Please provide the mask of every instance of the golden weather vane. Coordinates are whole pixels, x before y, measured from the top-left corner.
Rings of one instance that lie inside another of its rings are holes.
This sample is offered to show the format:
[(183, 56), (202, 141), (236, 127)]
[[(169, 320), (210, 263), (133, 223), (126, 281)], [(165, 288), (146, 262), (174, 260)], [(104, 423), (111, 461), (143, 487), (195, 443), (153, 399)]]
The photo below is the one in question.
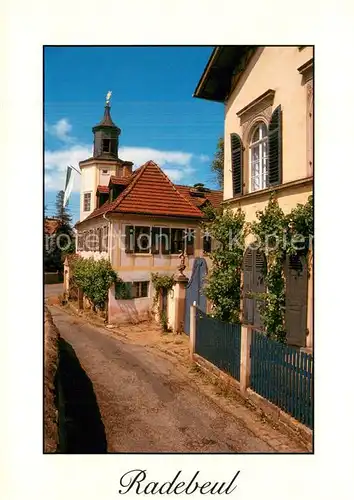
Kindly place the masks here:
[(111, 94), (112, 96), (112, 91), (108, 91), (107, 95), (106, 96), (106, 105), (108, 106), (110, 104)]

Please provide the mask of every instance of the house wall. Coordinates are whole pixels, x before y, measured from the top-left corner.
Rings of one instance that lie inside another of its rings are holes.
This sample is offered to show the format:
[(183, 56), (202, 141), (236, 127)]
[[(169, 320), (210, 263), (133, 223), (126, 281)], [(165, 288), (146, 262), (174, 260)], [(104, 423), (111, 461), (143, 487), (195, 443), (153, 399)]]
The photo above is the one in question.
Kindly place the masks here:
[[(228, 200), (232, 209), (241, 208), (245, 213), (247, 223), (256, 220), (256, 211), (264, 209), (268, 202), (271, 191), (275, 191), (280, 206), (286, 214), (299, 203), (305, 204), (313, 191), (312, 167), (309, 163), (309, 146), (309, 128), (312, 124), (308, 117), (313, 82), (303, 78), (297, 69), (313, 58), (313, 47), (306, 47), (301, 50), (296, 47), (262, 47), (257, 50), (229, 97), (225, 107), (224, 142), (225, 146), (224, 157), (224, 200)], [(282, 128), (283, 184), (271, 189), (250, 193), (248, 146), (253, 124), (261, 118), (268, 124), (272, 113), (279, 104), (282, 109)], [(244, 180), (243, 195), (233, 199), (232, 184), (230, 133), (237, 133), (241, 137), (244, 148)], [(253, 111), (247, 116), (240, 117), (236, 114), (270, 89), (275, 91), (273, 103), (269, 106), (261, 108), (259, 112)], [(306, 342), (306, 347), (312, 347), (313, 339), (313, 326), (312, 265), (309, 270), (307, 327), (309, 332)], [(254, 239), (254, 235), (247, 235), (246, 246)]]
[(190, 277), (193, 266), (194, 258), (198, 256), (203, 256), (201, 233), (198, 222), (187, 220), (145, 217), (141, 216), (126, 216), (120, 215), (119, 218), (114, 219), (112, 226), (113, 231), (112, 238), (112, 265), (119, 275), (125, 281), (150, 281), (152, 272), (168, 275), (175, 274), (180, 263), (179, 255), (145, 254), (125, 253), (125, 225), (157, 226), (195, 229), (195, 235), (194, 256), (186, 256), (185, 261), (186, 268), (185, 275)]
[[(89, 166), (81, 169), (81, 179), (80, 202), (80, 221), (86, 218), (95, 208), (95, 201), (96, 203), (95, 195), (97, 187), (96, 182), (96, 166)], [(91, 211), (84, 211), (84, 193), (89, 193), (87, 192), (91, 193)]]
[[(105, 226), (110, 226), (110, 222), (102, 218), (96, 218), (86, 221), (81, 225), (79, 230), (76, 236), (76, 248), (78, 248), (78, 233), (81, 232), (90, 231), (91, 229), (102, 228)], [(100, 251), (102, 252), (97, 251), (81, 250), (77, 250), (76, 253), (80, 256), (84, 258), (93, 258), (96, 260), (103, 259), (101, 258), (109, 259), (109, 241), (108, 239), (107, 251)]]
[[(111, 175), (116, 175), (118, 162), (109, 162), (102, 160), (88, 160), (80, 163), (81, 175), (80, 202), (80, 221), (84, 220), (96, 207), (96, 193), (98, 185), (108, 185)], [(84, 192), (91, 192), (91, 211), (83, 211)], [(107, 170), (109, 174), (103, 174), (102, 170)]]
[[(130, 300), (116, 300), (114, 286), (109, 293), (109, 304), (108, 308), (109, 322), (118, 324), (124, 322), (147, 320), (152, 307), (155, 292), (151, 282), (151, 274), (157, 272), (163, 275), (177, 275), (180, 262), (178, 255), (160, 255), (125, 253), (125, 225), (156, 226), (195, 229), (195, 236), (194, 255), (185, 257), (186, 269), (183, 273), (190, 278), (195, 257), (203, 255), (201, 230), (197, 221), (161, 218), (128, 215), (108, 216), (110, 233), (108, 252), (88, 251), (77, 251), (79, 255), (85, 258), (93, 257), (94, 259), (107, 258), (111, 261), (113, 268), (124, 282), (149, 281), (148, 297)], [(169, 326), (174, 329), (175, 317), (174, 291), (168, 295), (167, 313)], [(80, 227), (80, 231), (87, 231), (108, 224), (108, 220), (97, 218), (84, 222)], [(207, 265), (210, 266), (210, 259), (206, 257)]]
[(275, 91), (274, 101), (271, 108), (264, 111), (263, 116), (266, 121), (270, 118), (270, 114), (280, 103), (283, 113), (283, 183), (289, 182), (308, 177), (310, 174), (307, 163), (307, 88), (303, 81), (302, 76), (297, 69), (313, 57), (313, 47), (306, 47), (301, 51), (296, 47), (267, 47), (259, 48), (251, 59), (248, 67), (236, 85), (226, 104), (225, 113), (225, 131), (224, 199), (232, 198), (231, 148), (230, 141), (230, 133), (238, 133), (242, 139), (245, 150), (244, 160), (247, 172), (245, 191), (248, 192), (249, 183), (247, 163), (247, 154), (249, 135), (253, 122), (257, 120), (250, 119), (245, 122), (238, 117), (237, 113), (271, 88)]
[(128, 300), (119, 300), (115, 299), (115, 289), (113, 285), (109, 291), (108, 310), (108, 322), (112, 324), (137, 323), (141, 321), (148, 320), (150, 317), (150, 312), (152, 307), (153, 301), (151, 297)]

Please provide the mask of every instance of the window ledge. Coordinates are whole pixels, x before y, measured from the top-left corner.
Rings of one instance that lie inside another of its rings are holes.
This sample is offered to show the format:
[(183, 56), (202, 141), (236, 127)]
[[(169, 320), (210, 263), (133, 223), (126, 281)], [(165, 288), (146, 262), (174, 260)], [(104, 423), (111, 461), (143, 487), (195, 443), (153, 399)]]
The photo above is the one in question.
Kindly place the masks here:
[(239, 118), (243, 121), (245, 121), (253, 115), (265, 109), (273, 104), (275, 94), (275, 90), (269, 88), (267, 91), (255, 99), (253, 101), (236, 113)]
[(242, 195), (232, 198), (227, 199), (222, 202), (222, 204), (225, 204), (243, 200), (246, 199), (251, 199), (260, 197), (266, 194), (270, 194), (270, 193), (297, 186), (301, 186), (313, 183), (313, 176), (285, 183), (275, 186), (270, 187), (266, 189), (256, 191)]
[(300, 74), (302, 75), (304, 83), (305, 83), (311, 79), (313, 79), (313, 58), (310, 59), (310, 60), (305, 63), (297, 69)]

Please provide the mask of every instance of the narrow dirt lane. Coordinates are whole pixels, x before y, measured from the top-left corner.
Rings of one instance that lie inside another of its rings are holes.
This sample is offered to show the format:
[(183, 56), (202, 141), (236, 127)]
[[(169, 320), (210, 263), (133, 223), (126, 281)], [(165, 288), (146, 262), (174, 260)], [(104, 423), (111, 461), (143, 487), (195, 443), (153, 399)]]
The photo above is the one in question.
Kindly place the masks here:
[[(174, 362), (161, 356), (152, 349), (138, 345), (126, 343), (110, 334), (107, 330), (89, 325), (79, 318), (72, 316), (57, 308), (51, 307), (51, 313), (63, 339), (62, 348), (65, 360), (64, 392), (71, 391), (73, 397), (70, 413), (81, 436), (75, 438), (75, 445), (67, 451), (76, 452), (83, 447), (82, 452), (271, 452), (283, 450), (270, 445), (252, 432), (240, 421), (223, 410), (191, 384), (186, 373)], [(286, 451), (304, 451), (290, 448)], [(76, 433), (74, 422), (72, 436)]]

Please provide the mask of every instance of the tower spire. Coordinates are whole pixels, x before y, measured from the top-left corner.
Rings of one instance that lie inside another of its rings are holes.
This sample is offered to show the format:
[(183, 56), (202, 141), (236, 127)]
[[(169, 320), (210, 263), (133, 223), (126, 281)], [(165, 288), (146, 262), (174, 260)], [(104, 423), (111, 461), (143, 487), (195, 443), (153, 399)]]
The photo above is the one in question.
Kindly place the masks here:
[(112, 120), (110, 112), (111, 107), (110, 102), (112, 91), (109, 91), (106, 96), (104, 114), (102, 120), (92, 129), (94, 134), (94, 157), (104, 156), (114, 158), (118, 158), (118, 138), (121, 132), (120, 128), (116, 126)]

